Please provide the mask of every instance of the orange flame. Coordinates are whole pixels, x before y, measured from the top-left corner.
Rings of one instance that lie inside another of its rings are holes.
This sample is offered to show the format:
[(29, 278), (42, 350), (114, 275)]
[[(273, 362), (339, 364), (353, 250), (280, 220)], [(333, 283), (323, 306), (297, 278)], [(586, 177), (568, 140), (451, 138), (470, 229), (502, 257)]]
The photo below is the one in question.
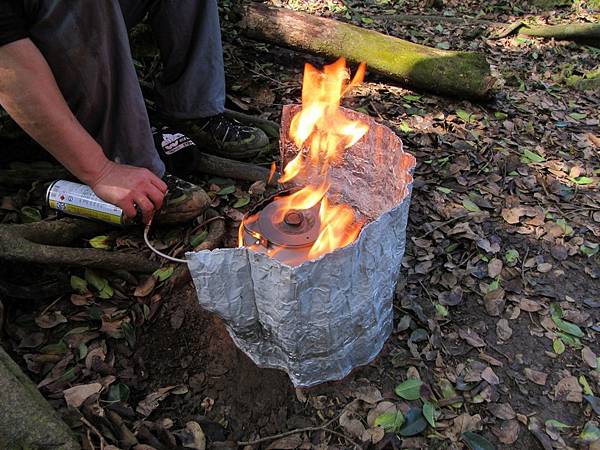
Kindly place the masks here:
[(321, 200), (320, 212), (321, 228), (319, 236), (311, 248), (308, 257), (314, 259), (334, 249), (343, 247), (353, 242), (359, 234), (362, 224), (354, 223), (355, 219), (354, 212), (351, 207), (345, 204), (330, 206), (326, 196)]
[(321, 224), (318, 238), (310, 250), (309, 257), (314, 258), (354, 242), (363, 224), (356, 221), (353, 209), (345, 204), (331, 205), (326, 197), (330, 186), (328, 175), (330, 166), (340, 160), (344, 150), (357, 143), (368, 132), (368, 125), (360, 121), (348, 119), (340, 109), (341, 98), (351, 89), (362, 82), (366, 67), (364, 63), (360, 65), (352, 81), (344, 58), (340, 58), (336, 63), (325, 66), (322, 72), (309, 64), (305, 65), (302, 93), (302, 108), (291, 120), (289, 134), (299, 151), (295, 158), (288, 163), (279, 179), (279, 183), (286, 183), (301, 175), (308, 184), (294, 194), (277, 199), (280, 206), (274, 218), (277, 223), (282, 222), (289, 211), (308, 209), (320, 203), (319, 213)]

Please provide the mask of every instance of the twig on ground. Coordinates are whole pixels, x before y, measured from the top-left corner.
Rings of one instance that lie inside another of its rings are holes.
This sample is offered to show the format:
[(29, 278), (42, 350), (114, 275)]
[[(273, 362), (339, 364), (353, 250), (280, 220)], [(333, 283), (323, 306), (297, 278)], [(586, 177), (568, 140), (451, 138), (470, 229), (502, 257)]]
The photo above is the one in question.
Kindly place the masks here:
[(54, 301), (49, 304), (40, 314), (40, 316), (42, 316), (46, 314), (50, 308), (52, 308), (63, 296), (61, 295)]
[(84, 417), (80, 417), (80, 420), (94, 432), (98, 437), (100, 441), (100, 450), (103, 450), (106, 444), (106, 442), (104, 438), (97, 428), (92, 424)]
[(529, 252), (529, 248), (527, 245), (526, 250), (526, 252), (523, 258), (520, 271), (521, 277), (523, 283), (523, 287), (526, 287), (528, 283), (527, 284), (527, 280), (525, 277), (525, 270), (524, 265), (527, 259), (527, 257)]
[(336, 435), (353, 444), (358, 449), (362, 449), (361, 445), (356, 442), (352, 439), (339, 432), (329, 429), (328, 426), (338, 420), (342, 413), (339, 414), (322, 425), (311, 427), (300, 428), (277, 434), (265, 437), (250, 441), (241, 441), (237, 442), (237, 446), (255, 445), (261, 443), (270, 441), (297, 434), (306, 432), (323, 431)]
[(223, 220), (227, 219), (223, 216), (215, 216), (217, 217), (212, 217), (205, 220), (194, 228), (191, 232), (192, 235), (205, 226), (209, 223), (214, 221), (217, 220)]
[(430, 234), (444, 226), (449, 224), (464, 217), (465, 216), (456, 216), (454, 217), (441, 223), (422, 235), (417, 237), (417, 239), (421, 239), (426, 237)]

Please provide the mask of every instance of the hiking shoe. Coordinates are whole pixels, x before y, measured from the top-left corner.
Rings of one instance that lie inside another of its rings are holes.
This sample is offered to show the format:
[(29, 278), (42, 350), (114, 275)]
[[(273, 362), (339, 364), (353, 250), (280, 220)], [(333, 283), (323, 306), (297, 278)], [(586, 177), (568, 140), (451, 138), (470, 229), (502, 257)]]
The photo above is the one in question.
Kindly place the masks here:
[(167, 173), (162, 178), (167, 185), (168, 191), (164, 198), (161, 210), (157, 212), (155, 219), (156, 223), (162, 225), (174, 225), (189, 221), (202, 214), (210, 204), (211, 200), (207, 193), (200, 187)]
[(234, 159), (250, 159), (258, 155), (269, 143), (269, 139), (263, 130), (253, 127), (244, 125), (237, 121), (227, 117), (222, 113), (217, 115), (202, 119), (197, 120), (191, 125), (190, 130), (198, 144), (208, 152), (222, 157)]
[(197, 152), (199, 152), (198, 148), (192, 139), (180, 132), (174, 130), (165, 126), (161, 128), (151, 127), (155, 145), (161, 159), (164, 163), (167, 172), (174, 173), (181, 176), (189, 175), (197, 166), (195, 158)]

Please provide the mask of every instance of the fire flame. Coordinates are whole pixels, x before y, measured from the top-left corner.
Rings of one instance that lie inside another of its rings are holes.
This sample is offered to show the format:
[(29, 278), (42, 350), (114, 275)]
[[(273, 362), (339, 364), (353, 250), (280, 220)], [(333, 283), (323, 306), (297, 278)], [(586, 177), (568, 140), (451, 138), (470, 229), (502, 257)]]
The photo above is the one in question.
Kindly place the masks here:
[(305, 65), (302, 93), (302, 109), (292, 118), (289, 134), (299, 151), (295, 158), (288, 163), (279, 179), (279, 183), (287, 183), (300, 175), (308, 184), (292, 195), (277, 198), (279, 207), (274, 217), (275, 222), (282, 222), (288, 212), (295, 210), (305, 210), (319, 204), (320, 229), (318, 237), (311, 248), (308, 257), (313, 259), (333, 250), (347, 245), (355, 240), (363, 224), (356, 220), (353, 209), (346, 204), (331, 205), (327, 198), (330, 185), (328, 174), (330, 166), (340, 160), (344, 150), (358, 142), (368, 131), (368, 125), (363, 122), (347, 118), (340, 109), (341, 99), (348, 91), (362, 82), (366, 67), (364, 63), (360, 65), (352, 81), (344, 57), (334, 63), (326, 66), (322, 72), (309, 64)]

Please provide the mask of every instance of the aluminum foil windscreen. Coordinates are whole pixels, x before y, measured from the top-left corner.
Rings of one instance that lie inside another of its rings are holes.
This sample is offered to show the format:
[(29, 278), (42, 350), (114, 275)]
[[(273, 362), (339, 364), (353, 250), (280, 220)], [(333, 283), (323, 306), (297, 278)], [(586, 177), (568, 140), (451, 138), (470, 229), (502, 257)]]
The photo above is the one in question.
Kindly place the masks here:
[[(343, 110), (350, 116), (369, 123), (369, 132), (356, 144), (346, 151), (342, 159), (331, 168), (331, 192), (355, 208), (366, 220), (366, 224), (352, 244), (296, 266), (289, 266), (264, 254), (241, 248), (186, 253), (188, 264), (201, 306), (219, 315), (224, 321), (233, 340), (258, 366), (281, 369), (287, 372), (294, 385), (306, 387), (345, 377), (353, 368), (369, 363), (378, 354), (391, 332), (393, 312), (392, 301), (405, 247), (405, 236), (415, 160), (412, 155), (403, 152), (401, 141), (392, 130), (359, 113)], [(300, 106), (284, 106), (280, 146), (283, 161), (287, 162), (296, 151), (287, 134), (290, 120)]]

